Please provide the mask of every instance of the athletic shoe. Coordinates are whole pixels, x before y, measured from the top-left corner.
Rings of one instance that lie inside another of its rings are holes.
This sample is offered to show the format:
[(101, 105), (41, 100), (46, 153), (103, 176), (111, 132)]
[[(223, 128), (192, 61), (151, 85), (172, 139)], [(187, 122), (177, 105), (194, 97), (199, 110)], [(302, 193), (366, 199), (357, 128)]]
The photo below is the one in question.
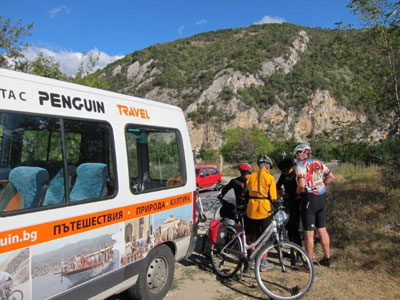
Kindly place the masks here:
[(319, 261), (319, 265), (326, 266), (326, 267), (330, 267), (331, 259), (329, 258), (325, 258), (325, 257)]
[(273, 269), (274, 267), (274, 266), (271, 262), (270, 264), (267, 260), (263, 260), (261, 261), (260, 270), (261, 272)]

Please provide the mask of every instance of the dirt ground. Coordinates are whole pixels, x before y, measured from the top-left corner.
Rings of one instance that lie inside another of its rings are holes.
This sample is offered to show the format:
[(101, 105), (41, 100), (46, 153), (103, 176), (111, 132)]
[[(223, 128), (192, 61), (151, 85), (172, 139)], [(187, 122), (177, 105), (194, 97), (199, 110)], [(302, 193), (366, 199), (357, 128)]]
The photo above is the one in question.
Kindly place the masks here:
[[(184, 300), (190, 299), (195, 300), (215, 299), (219, 300), (238, 299), (267, 299), (268, 297), (262, 293), (257, 284), (254, 273), (245, 274), (243, 280), (239, 281), (232, 279), (222, 279), (216, 276), (212, 268), (210, 259), (202, 253), (201, 240), (201, 234), (193, 255), (187, 259), (176, 264), (175, 275), (172, 286), (165, 299)], [(335, 267), (335, 263), (329, 268), (316, 265), (315, 270), (316, 275), (313, 286), (304, 299), (400, 299), (400, 279), (392, 278), (386, 274), (357, 271), (358, 272), (344, 270), (343, 266), (340, 268)], [(321, 254), (317, 244), (316, 251), (316, 260)], [(334, 248), (332, 259), (334, 260)]]

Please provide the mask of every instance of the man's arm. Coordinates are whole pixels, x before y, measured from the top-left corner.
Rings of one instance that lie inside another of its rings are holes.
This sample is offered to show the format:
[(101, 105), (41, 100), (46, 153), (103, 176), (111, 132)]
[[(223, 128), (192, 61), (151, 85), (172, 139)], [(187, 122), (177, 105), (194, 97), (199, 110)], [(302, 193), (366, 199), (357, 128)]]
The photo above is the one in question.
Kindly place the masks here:
[(278, 195), (278, 196), (282, 196), (282, 193), (283, 189), (282, 191), (283, 179), (283, 175), (281, 174), (279, 178), (277, 184), (276, 182), (276, 187)]
[(297, 194), (301, 194), (305, 192), (306, 184), (306, 179), (303, 177), (299, 177), (297, 180), (297, 185), (296, 192)]
[(326, 177), (325, 175), (324, 181), (323, 179), (325, 185), (327, 185), (332, 182), (336, 178), (332, 172), (330, 172)]
[(231, 179), (228, 184), (224, 186), (219, 195), (218, 198), (222, 199), (227, 192), (232, 188), (233, 188), (233, 179)]

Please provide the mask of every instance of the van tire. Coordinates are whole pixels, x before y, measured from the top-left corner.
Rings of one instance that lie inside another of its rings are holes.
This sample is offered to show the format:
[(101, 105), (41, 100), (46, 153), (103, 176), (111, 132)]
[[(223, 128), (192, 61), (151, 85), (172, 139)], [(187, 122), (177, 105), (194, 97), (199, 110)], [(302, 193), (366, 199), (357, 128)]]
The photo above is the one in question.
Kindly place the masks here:
[(133, 299), (151, 300), (164, 298), (171, 286), (174, 274), (175, 263), (174, 256), (171, 249), (166, 245), (163, 244), (155, 248), (147, 255), (144, 272), (140, 274), (135, 285), (128, 289), (129, 296)]

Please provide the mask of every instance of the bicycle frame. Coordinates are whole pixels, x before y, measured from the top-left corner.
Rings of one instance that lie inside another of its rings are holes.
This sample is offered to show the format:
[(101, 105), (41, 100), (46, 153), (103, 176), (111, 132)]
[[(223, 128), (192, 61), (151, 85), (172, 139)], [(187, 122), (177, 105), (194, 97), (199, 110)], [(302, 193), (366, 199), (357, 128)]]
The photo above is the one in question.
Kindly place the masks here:
[[(247, 245), (245, 232), (244, 228), (239, 232), (222, 248), (222, 252), (223, 251), (237, 239), (239, 239), (243, 246), (243, 252), (239, 253), (241, 259), (245, 259), (247, 263), (255, 258), (261, 248), (268, 240), (274, 233), (275, 237), (275, 240), (278, 241), (277, 245), (281, 263), (282, 271), (286, 273), (286, 269), (282, 262), (282, 255), (280, 245), (280, 239), (277, 228), (277, 224), (275, 220), (272, 220), (271, 224), (267, 227), (257, 240), (249, 245)], [(247, 251), (254, 248), (249, 257)], [(236, 229), (231, 226), (227, 226), (234, 230)]]
[[(245, 230), (243, 229), (234, 236), (222, 249), (223, 252), (226, 247), (227, 247), (231, 245), (236, 239), (240, 239), (244, 247), (243, 246), (243, 251), (242, 255), (248, 260), (250, 260), (254, 259), (260, 249), (271, 236), (271, 235), (275, 233), (276, 235), (275, 239), (279, 240), (279, 236), (277, 236), (276, 222), (273, 220), (271, 223), (264, 231), (256, 241), (249, 245), (247, 245), (246, 238)], [(247, 250), (254, 249), (252, 248), (256, 248), (252, 252), (250, 256), (247, 255)], [(229, 227), (234, 230), (235, 230), (235, 228), (231, 226), (227, 226)]]
[(275, 239), (279, 240), (277, 233), (276, 223), (274, 219), (271, 223), (264, 231), (257, 240), (249, 245), (247, 245), (244, 231), (243, 229), (244, 235), (244, 248), (247, 254), (247, 250), (254, 249), (251, 254), (248, 258), (250, 260), (254, 259), (256, 256), (261, 247), (265, 244), (272, 235), (272, 234), (276, 234)]

